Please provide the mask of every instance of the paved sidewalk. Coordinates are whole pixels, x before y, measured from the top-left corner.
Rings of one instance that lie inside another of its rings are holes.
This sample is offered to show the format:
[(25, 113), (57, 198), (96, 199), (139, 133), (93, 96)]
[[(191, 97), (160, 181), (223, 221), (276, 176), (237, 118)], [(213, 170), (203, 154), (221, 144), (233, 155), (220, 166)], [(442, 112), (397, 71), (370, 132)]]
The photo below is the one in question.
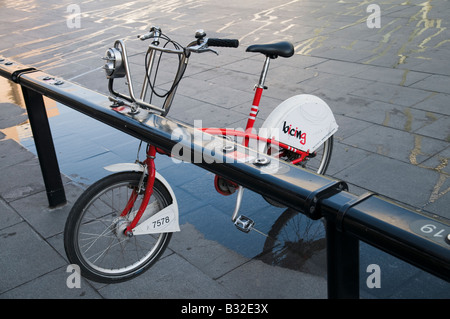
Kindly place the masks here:
[[(261, 56), (244, 52), (246, 45), (284, 40), (294, 42), (296, 53), (292, 58), (274, 60), (269, 71), (268, 88), (264, 93), (258, 124), (282, 101), (295, 94), (308, 93), (321, 97), (331, 106), (340, 127), (336, 136), (329, 176), (348, 181), (352, 193), (359, 194), (371, 190), (418, 211), (436, 216), (446, 222), (450, 219), (450, 185), (448, 161), (450, 157), (450, 66), (448, 59), (450, 48), (449, 1), (378, 0), (381, 11), (381, 28), (368, 28), (367, 1), (338, 0), (259, 1), (257, 10), (253, 1), (175, 1), (148, 6), (148, 1), (140, 0), (131, 3), (78, 1), (78, 7), (69, 6), (75, 1), (4, 1), (1, 5), (0, 55), (40, 69), (106, 94), (107, 88), (100, 57), (119, 38), (126, 38), (134, 74), (141, 79), (144, 44), (134, 38), (153, 25), (157, 25), (183, 45), (191, 40), (196, 29), (202, 28), (212, 37), (239, 38), (240, 49), (220, 49), (220, 55), (206, 54), (193, 56), (170, 114), (172, 118), (191, 124), (201, 118), (204, 126), (243, 127), (252, 98), (252, 87), (257, 81), (263, 61)], [(140, 278), (118, 285), (104, 286), (83, 281), (81, 289), (67, 289), (66, 282), (68, 275), (61, 234), (68, 211), (84, 187), (106, 174), (101, 167), (114, 163), (134, 160), (137, 142), (63, 106), (47, 101), (52, 130), (69, 201), (68, 205), (54, 210), (48, 210), (38, 162), (33, 154), (34, 146), (26, 125), (26, 115), (21, 107), (20, 89), (0, 79), (4, 95), (0, 96), (1, 159), (0, 164), (0, 298), (326, 298), (324, 248), (316, 249), (303, 259), (293, 251), (286, 252), (287, 263), (272, 265), (259, 254), (271, 244), (268, 238), (256, 232), (246, 235), (237, 231), (229, 220), (234, 201), (213, 192), (212, 175), (193, 166), (177, 165), (165, 158), (159, 159), (158, 170), (170, 182), (183, 206), (181, 214), (182, 231), (175, 235), (164, 258)], [(361, 244), (361, 298), (450, 298), (450, 285), (367, 245)], [(257, 228), (265, 235), (286, 211), (270, 206), (256, 194), (247, 191), (244, 210), (256, 216)], [(380, 264), (383, 276), (381, 289), (366, 288), (367, 265)], [(73, 8), (81, 10), (81, 20), (68, 16)], [(320, 243), (320, 234), (314, 240)]]

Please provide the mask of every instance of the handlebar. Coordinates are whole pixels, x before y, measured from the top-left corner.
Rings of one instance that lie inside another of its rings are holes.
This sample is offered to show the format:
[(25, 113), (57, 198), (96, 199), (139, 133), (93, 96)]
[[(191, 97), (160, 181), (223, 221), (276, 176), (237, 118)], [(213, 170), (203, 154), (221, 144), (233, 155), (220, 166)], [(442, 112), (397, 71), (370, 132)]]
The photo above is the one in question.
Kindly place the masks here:
[(148, 32), (150, 33), (147, 33), (143, 35), (139, 35), (136, 37), (143, 41), (153, 37), (154, 35), (154, 33), (152, 32)]
[[(217, 54), (211, 47), (222, 47), (237, 48), (240, 40), (232, 39), (208, 38), (203, 30), (198, 30), (195, 35), (196, 39), (186, 46), (182, 46), (177, 42), (172, 40), (162, 32), (160, 28), (154, 26), (146, 33), (138, 36), (138, 39), (143, 40), (152, 39), (152, 43), (149, 44), (145, 59), (146, 74), (139, 99), (136, 95), (135, 96), (128, 60), (125, 44), (123, 40), (117, 40), (112, 48), (107, 51), (106, 63), (104, 67), (106, 75), (109, 80), (109, 91), (113, 95), (115, 100), (119, 99), (123, 99), (131, 103), (131, 108), (134, 113), (136, 107), (140, 107), (160, 112), (164, 117), (169, 110), (178, 85), (182, 78), (186, 69), (190, 56), (192, 52), (197, 53), (211, 52)], [(175, 54), (179, 56), (178, 68), (172, 85), (170, 89), (164, 93), (159, 94), (155, 91), (154, 84), (159, 67), (161, 55), (157, 59), (156, 54), (161, 53)], [(113, 84), (115, 78), (122, 78), (126, 76), (126, 82), (129, 91), (129, 95), (124, 94), (114, 91)], [(153, 95), (161, 98), (165, 98), (163, 108), (152, 105), (151, 102)], [(145, 102), (146, 94), (149, 87), (152, 91), (149, 103)], [(165, 44), (160, 46), (160, 40), (166, 41)], [(153, 63), (157, 63), (155, 71), (153, 68)]]
[[(226, 47), (237, 48), (239, 45), (239, 41), (235, 39), (228, 39), (208, 38), (203, 44), (197, 45), (197, 42), (193, 42), (191, 45), (186, 47), (187, 51), (199, 53), (211, 51), (217, 54), (214, 50), (208, 48), (209, 46), (222, 47)], [(161, 47), (156, 45), (150, 44), (149, 47), (158, 51), (164, 52), (166, 53), (183, 54), (186, 52), (182, 49), (176, 49)], [(142, 39), (143, 36), (139, 37)], [(149, 36), (149, 38), (153, 36)]]
[(207, 45), (210, 46), (221, 47), (225, 47), (238, 48), (239, 46), (239, 40), (235, 39), (226, 39), (212, 38), (208, 38), (207, 41)]
[(143, 41), (152, 38), (154, 38), (154, 42), (159, 42), (159, 38), (161, 35), (161, 29), (158, 27), (153, 26), (148, 33), (147, 33), (143, 35), (138, 35), (137, 37), (141, 40)]
[[(186, 48), (188, 51), (200, 53), (210, 51), (217, 53), (213, 50), (208, 48), (209, 46), (216, 47), (222, 47), (239, 48), (239, 40), (235, 39), (206, 38), (206, 33), (202, 30), (197, 30), (195, 36), (197, 40), (188, 45)], [(148, 33), (142, 35), (138, 35), (138, 38), (143, 41), (148, 39), (153, 38), (154, 40), (151, 46), (155, 49), (166, 52), (173, 53), (182, 53), (178, 50), (182, 47), (178, 47), (177, 50), (168, 50), (155, 47), (158, 46), (160, 37), (163, 36), (160, 28), (153, 25)]]
[(150, 48), (161, 52), (177, 54), (184, 54), (184, 51), (181, 49), (175, 49), (167, 48), (151, 44), (150, 43), (149, 48)]
[(212, 52), (218, 55), (219, 53), (209, 47), (224, 47), (237, 48), (239, 45), (239, 40), (235, 39), (229, 39), (209, 38), (205, 38), (206, 34), (201, 30), (203, 32), (197, 31), (196, 36), (197, 40), (189, 44), (185, 49), (190, 52), (200, 53), (207, 52)]

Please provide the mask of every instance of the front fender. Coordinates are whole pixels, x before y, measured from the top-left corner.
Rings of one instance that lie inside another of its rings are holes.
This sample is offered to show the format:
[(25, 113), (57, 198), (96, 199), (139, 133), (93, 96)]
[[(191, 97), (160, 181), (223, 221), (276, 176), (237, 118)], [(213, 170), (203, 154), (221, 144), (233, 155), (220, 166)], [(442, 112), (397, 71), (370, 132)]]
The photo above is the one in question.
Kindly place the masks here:
[[(138, 163), (116, 163), (118, 164), (114, 164), (104, 167), (105, 170), (112, 172), (134, 171), (139, 172), (143, 172), (144, 170), (144, 166)], [(155, 172), (156, 174), (155, 175), (156, 179), (160, 180), (167, 189), (175, 202), (176, 202), (175, 194), (174, 193), (170, 185), (164, 177), (157, 172)]]

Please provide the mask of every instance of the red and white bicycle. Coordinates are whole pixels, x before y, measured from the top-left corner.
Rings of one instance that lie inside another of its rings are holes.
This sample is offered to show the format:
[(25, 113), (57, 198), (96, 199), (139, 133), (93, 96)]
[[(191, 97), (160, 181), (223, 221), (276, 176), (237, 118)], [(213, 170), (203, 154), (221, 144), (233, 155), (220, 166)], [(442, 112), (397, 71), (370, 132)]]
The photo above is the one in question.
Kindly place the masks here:
[[(94, 281), (109, 283), (119, 282), (133, 278), (149, 268), (162, 254), (171, 238), (172, 232), (179, 231), (178, 206), (174, 193), (169, 184), (156, 170), (154, 160), (157, 153), (166, 154), (152, 145), (147, 145), (146, 160), (133, 163), (120, 163), (104, 168), (115, 173), (96, 182), (85, 191), (73, 206), (66, 223), (64, 235), (65, 249), (70, 263), (79, 265), (83, 276)], [(221, 128), (198, 128), (206, 133), (222, 136), (227, 139), (239, 140), (246, 147), (257, 147), (259, 151), (288, 162), (311, 170), (319, 174), (324, 174), (329, 164), (333, 145), (333, 136), (338, 127), (329, 106), (318, 97), (306, 94), (296, 95), (284, 101), (272, 111), (256, 134), (254, 126), (271, 60), (281, 57), (288, 58), (294, 54), (294, 46), (288, 42), (275, 43), (249, 46), (245, 51), (264, 54), (265, 58), (261, 75), (255, 89), (255, 93), (245, 130), (233, 130)], [(104, 68), (109, 82), (110, 98), (116, 111), (135, 114), (144, 109), (165, 116), (169, 112), (178, 86), (184, 74), (192, 53), (216, 52), (210, 47), (238, 47), (238, 40), (208, 38), (202, 30), (196, 32), (194, 41), (184, 47), (164, 35), (158, 27), (152, 27), (149, 33), (138, 37), (142, 40), (152, 39), (145, 56), (145, 74), (139, 98), (135, 95), (126, 46), (123, 40), (117, 40), (112, 48), (107, 49)], [(230, 195), (237, 191), (236, 204), (232, 219), (238, 229), (247, 232), (253, 227), (253, 221), (245, 216), (238, 216), (244, 188), (217, 175), (215, 181), (215, 189), (223, 195)], [(162, 56), (167, 54), (177, 57), (178, 65), (173, 79), (161, 86), (163, 90), (156, 85), (156, 78), (162, 62)], [(114, 80), (124, 78), (129, 94), (118, 93), (114, 87)], [(163, 99), (162, 107), (155, 106), (151, 101), (155, 96)], [(273, 204), (278, 205), (275, 201), (266, 199)]]

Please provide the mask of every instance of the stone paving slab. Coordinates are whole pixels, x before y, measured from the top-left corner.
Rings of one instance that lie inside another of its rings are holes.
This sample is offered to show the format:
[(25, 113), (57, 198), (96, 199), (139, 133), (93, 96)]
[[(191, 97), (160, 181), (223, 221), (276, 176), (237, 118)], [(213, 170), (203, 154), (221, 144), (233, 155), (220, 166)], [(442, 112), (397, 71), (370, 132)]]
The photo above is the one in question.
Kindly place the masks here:
[(21, 285), (67, 264), (63, 258), (58, 255), (39, 234), (34, 231), (27, 223), (21, 222), (1, 231), (1, 239), (0, 243), (1, 251), (1, 263), (0, 267), (3, 274), (0, 280), (0, 292), (2, 293)]
[[(90, 285), (83, 279), (81, 279), (80, 289), (68, 289), (66, 284), (69, 273), (67, 271), (67, 265), (65, 265), (42, 276), (38, 276), (34, 279), (23, 284), (14, 289), (8, 291), (1, 295), (0, 299), (46, 299), (44, 300), (53, 299), (102, 299), (101, 295)], [(36, 273), (32, 273), (32, 275), (37, 275)], [(53, 258), (49, 260), (53, 262)]]
[[(304, 298), (321, 299), (326, 293), (326, 283), (325, 279), (314, 276), (299, 276), (299, 273), (288, 269), (282, 268), (282, 272), (287, 276), (281, 276), (277, 268), (273, 267), (268, 267), (261, 261), (252, 260), (250, 262), (221, 278), (220, 282), (229, 289), (237, 292), (241, 298), (260, 299), (287, 299), (294, 295), (300, 298)], [(255, 285), (242, 285), (241, 278), (245, 278), (251, 281)], [(264, 287), (274, 287), (268, 295)]]
[[(430, 157), (434, 155), (435, 152), (439, 152), (448, 147), (448, 143), (438, 140), (422, 136), (412, 135), (407, 132), (383, 126), (374, 125), (367, 128), (357, 134), (343, 140), (342, 143), (356, 147), (408, 163), (414, 158), (414, 162), (419, 164)], [(418, 151), (420, 146), (420, 152)]]
[(104, 297), (110, 299), (121, 299), (125, 298), (140, 299), (177, 299), (183, 296), (189, 299), (233, 299), (237, 296), (223, 289), (222, 285), (207, 276), (202, 272), (177, 254), (173, 254), (160, 260), (147, 272), (135, 279), (122, 283), (106, 286), (98, 290)]
[[(421, 208), (428, 204), (430, 198), (429, 194), (433, 192), (436, 184), (440, 178), (438, 172), (430, 172), (430, 170), (416, 166), (412, 166), (400, 161), (393, 161), (377, 154), (372, 154), (361, 161), (349, 169), (340, 172), (335, 175), (356, 185), (361, 185), (368, 182), (372, 185), (371, 190), (387, 197), (394, 198), (402, 203), (411, 205), (414, 207)], [(448, 219), (450, 215), (448, 211), (439, 211), (439, 215)], [(408, 189), (402, 186), (408, 184)]]

